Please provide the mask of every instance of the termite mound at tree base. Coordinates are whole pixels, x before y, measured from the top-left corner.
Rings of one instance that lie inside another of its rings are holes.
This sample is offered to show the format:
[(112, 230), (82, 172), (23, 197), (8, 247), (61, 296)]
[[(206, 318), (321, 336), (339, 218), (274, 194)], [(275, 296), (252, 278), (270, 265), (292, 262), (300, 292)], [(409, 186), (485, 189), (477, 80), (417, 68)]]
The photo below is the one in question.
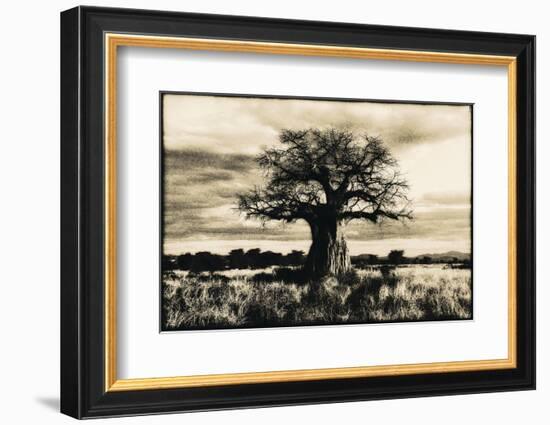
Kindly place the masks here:
[(336, 276), (345, 274), (352, 269), (350, 257), (345, 239), (338, 231), (337, 237), (332, 237), (328, 232), (323, 234), (318, 232), (311, 245), (304, 269), (307, 275), (311, 278), (321, 278), (330, 275)]

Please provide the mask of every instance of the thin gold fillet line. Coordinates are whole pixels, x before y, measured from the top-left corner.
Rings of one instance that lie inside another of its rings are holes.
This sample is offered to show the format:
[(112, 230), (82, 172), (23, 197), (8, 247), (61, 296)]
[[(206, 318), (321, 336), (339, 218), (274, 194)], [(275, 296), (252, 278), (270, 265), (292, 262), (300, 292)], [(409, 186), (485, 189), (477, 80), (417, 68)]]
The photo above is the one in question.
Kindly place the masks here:
[(116, 107), (117, 45), (113, 39), (107, 36), (105, 41), (106, 49), (106, 87), (107, 92), (106, 101), (106, 123), (105, 156), (106, 160), (105, 169), (105, 204), (106, 208), (105, 221), (105, 247), (106, 251), (105, 266), (105, 387), (107, 391), (116, 381), (116, 290), (116, 217), (117, 211), (116, 198)]
[(278, 43), (234, 40), (225, 40), (190, 38), (111, 34), (112, 40), (116, 40), (117, 45), (124, 46), (185, 49), (194, 50), (229, 51), (290, 55), (340, 57), (363, 59), (410, 61), (417, 62), (432, 62), (462, 64), (497, 65), (506, 66), (516, 58), (510, 56), (422, 51), (367, 48), (319, 45)]
[(336, 379), (389, 376), (397, 376), (421, 373), (443, 373), (465, 371), (472, 371), (506, 369), (513, 367), (508, 358), (499, 360), (447, 362), (435, 363), (393, 365), (323, 369), (313, 369), (250, 373), (221, 374), (159, 378), (125, 379), (116, 381), (109, 391), (120, 391), (192, 387), (200, 387), (281, 382), (322, 380), (323, 379)]
[(508, 289), (508, 326), (509, 330), (508, 335), (508, 355), (515, 368), (517, 361), (517, 170), (517, 120), (516, 116), (517, 100), (517, 64), (515, 60), (508, 67), (508, 182)]
[[(267, 382), (281, 382), (398, 375), (504, 369), (516, 367), (516, 233), (515, 225), (516, 215), (515, 157), (516, 153), (516, 103), (516, 70), (515, 57), (498, 56), (371, 49), (360, 48), (234, 41), (107, 34), (105, 38), (106, 108), (105, 147), (106, 162), (105, 191), (106, 220), (105, 247), (106, 251), (105, 268), (105, 391), (144, 390), (148, 389), (247, 384)], [(504, 359), (397, 365), (278, 371), (272, 372), (242, 373), (117, 380), (116, 362), (116, 147), (117, 51), (118, 46), (156, 47), (165, 48), (181, 48), (199, 50), (233, 51), (314, 56), (349, 57), (353, 58), (491, 65), (508, 65), (509, 115), (509, 279), (508, 359)]]

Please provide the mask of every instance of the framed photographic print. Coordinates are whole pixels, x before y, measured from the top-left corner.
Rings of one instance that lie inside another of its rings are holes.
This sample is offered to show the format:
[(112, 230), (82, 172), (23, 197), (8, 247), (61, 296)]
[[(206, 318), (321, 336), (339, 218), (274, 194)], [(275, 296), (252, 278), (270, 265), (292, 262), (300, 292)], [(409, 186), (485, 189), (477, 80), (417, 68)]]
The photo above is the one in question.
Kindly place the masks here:
[(534, 36), (86, 7), (77, 7), (61, 14), (61, 164), (62, 221), (61, 344), (61, 412), (80, 418), (530, 389), (535, 387), (535, 269)]

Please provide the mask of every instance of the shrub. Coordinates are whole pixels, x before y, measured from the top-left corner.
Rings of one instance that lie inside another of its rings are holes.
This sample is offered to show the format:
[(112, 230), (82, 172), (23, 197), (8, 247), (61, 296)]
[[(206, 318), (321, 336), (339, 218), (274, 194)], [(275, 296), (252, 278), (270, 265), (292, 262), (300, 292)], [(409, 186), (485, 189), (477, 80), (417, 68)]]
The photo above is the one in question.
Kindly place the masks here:
[(338, 275), (337, 274), (337, 279), (340, 284), (342, 285), (346, 285), (350, 286), (356, 284), (360, 282), (360, 278), (359, 275), (355, 269), (351, 269), (347, 271)]
[(250, 280), (254, 283), (270, 283), (274, 281), (274, 275), (271, 273), (259, 272), (261, 273), (257, 273), (250, 277)]
[(384, 265), (380, 267), (380, 271), (383, 277), (388, 277), (394, 274), (396, 267), (392, 265)]
[(276, 280), (282, 281), (286, 283), (291, 283), (302, 284), (306, 282), (306, 278), (305, 273), (302, 268), (279, 267), (275, 268), (273, 273)]

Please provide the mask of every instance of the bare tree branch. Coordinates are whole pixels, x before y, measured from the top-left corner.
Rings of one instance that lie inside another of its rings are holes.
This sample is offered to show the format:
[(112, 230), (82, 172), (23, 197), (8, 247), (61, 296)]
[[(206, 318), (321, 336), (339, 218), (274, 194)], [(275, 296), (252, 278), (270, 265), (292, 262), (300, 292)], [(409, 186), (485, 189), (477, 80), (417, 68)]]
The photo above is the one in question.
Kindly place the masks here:
[(290, 222), (300, 219), (310, 222), (331, 213), (338, 222), (360, 219), (376, 222), (382, 219), (412, 219), (410, 203), (406, 195), (408, 188), (407, 182), (397, 169), (398, 164), (379, 138), (366, 135), (359, 137), (349, 130), (331, 129), (283, 130), (279, 139), (282, 146), (267, 149), (257, 159), (266, 176), (266, 187), (257, 187), (248, 193), (240, 194), (238, 208), (250, 217), (279, 220)]

